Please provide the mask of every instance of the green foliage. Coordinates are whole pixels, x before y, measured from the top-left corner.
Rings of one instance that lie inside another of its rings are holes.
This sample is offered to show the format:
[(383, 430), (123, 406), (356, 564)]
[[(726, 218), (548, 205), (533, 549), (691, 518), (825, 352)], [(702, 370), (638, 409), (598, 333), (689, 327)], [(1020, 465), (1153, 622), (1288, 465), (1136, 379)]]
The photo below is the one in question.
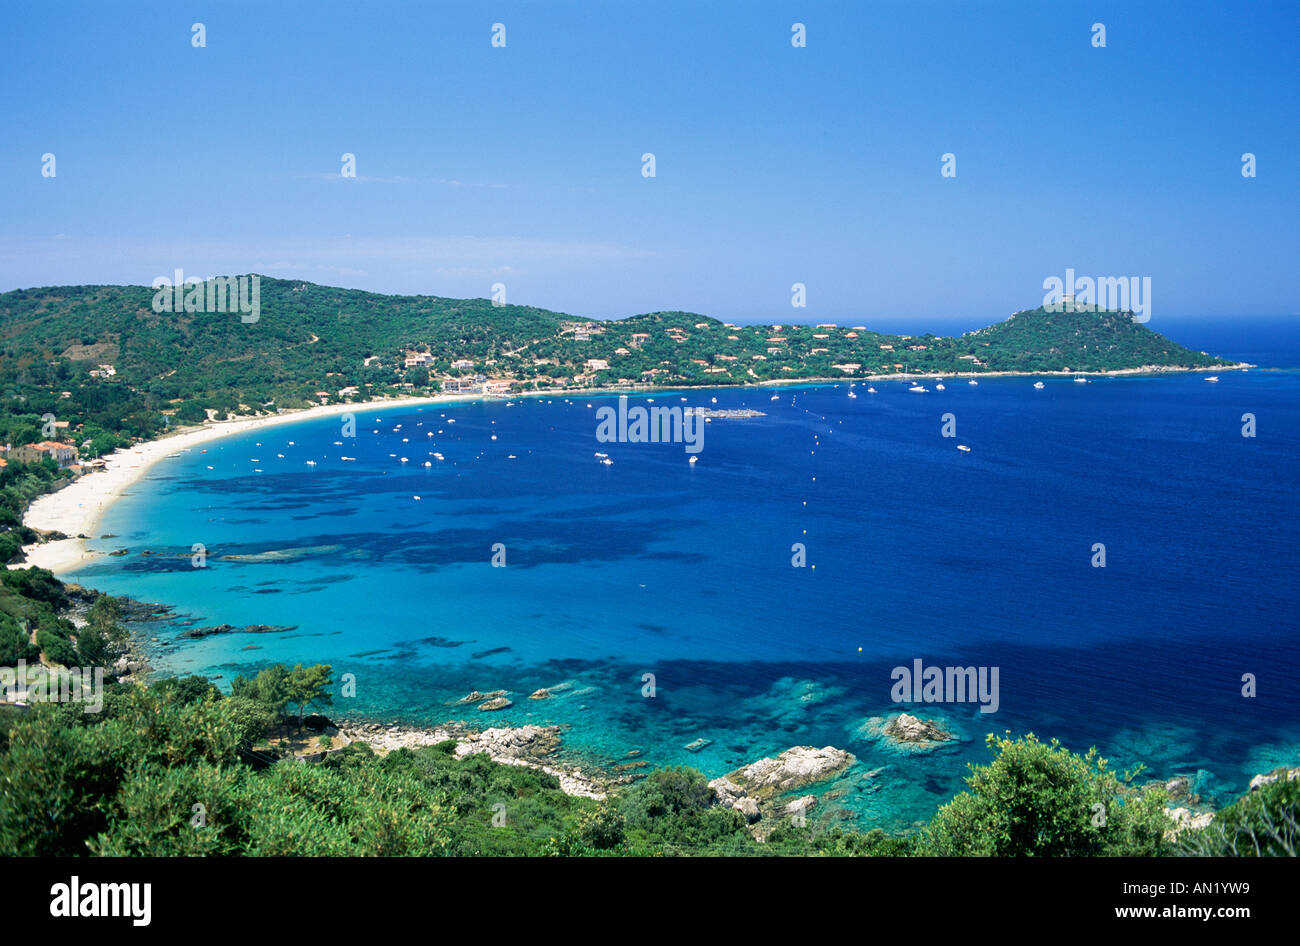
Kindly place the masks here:
[(1219, 857), (1230, 856), (1300, 856), (1300, 778), (1289, 778), (1287, 769), (1274, 772), (1276, 780), (1261, 786), (1215, 814), (1212, 823), (1200, 831), (1183, 831), (1178, 838), (1178, 854)]
[(1163, 791), (1139, 792), (1129, 786), (1133, 774), (1119, 780), (1093, 747), (1083, 757), (1069, 752), (1056, 739), (1045, 745), (1032, 732), (1019, 740), (988, 735), (987, 743), (997, 756), (989, 766), (974, 766), (966, 782), (971, 788), (940, 809), (921, 836), (925, 853), (946, 856), (1056, 856), (1151, 855), (1165, 853), (1164, 832), (1170, 827), (1163, 810)]

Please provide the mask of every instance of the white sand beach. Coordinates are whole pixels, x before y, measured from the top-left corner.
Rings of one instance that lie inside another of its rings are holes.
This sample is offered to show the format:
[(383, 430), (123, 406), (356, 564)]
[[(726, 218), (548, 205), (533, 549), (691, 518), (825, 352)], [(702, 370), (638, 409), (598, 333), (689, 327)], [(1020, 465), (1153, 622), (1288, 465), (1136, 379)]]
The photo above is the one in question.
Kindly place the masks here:
[(268, 416), (212, 423), (196, 427), (183, 428), (158, 439), (138, 444), (105, 457), (105, 467), (82, 476), (63, 489), (40, 497), (31, 504), (23, 522), (33, 529), (62, 532), (70, 538), (25, 546), (26, 561), (8, 566), (14, 568), (37, 566), (61, 574), (76, 570), (97, 556), (78, 535), (92, 536), (103, 513), (151, 468), (167, 457), (184, 449), (198, 447), (221, 438), (253, 429), (378, 408), (406, 407), (466, 400), (466, 396), (442, 395), (428, 398), (381, 399), (367, 402), (322, 406)]

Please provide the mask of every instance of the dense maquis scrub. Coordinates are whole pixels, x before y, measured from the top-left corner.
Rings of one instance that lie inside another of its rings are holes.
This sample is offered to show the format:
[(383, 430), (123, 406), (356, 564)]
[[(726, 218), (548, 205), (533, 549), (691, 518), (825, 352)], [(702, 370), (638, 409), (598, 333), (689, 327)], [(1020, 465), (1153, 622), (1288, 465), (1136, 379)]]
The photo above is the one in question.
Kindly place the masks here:
[[(380, 754), (361, 742), (338, 748), (303, 729), (306, 712), (329, 705), (330, 667), (275, 664), (250, 677), (237, 676), (228, 695), (203, 677), (165, 678), (148, 685), (108, 679), (100, 712), (86, 712), (82, 703), (0, 704), (0, 850), (19, 855), (583, 855), (596, 856), (787, 855), (924, 856), (1294, 855), (1300, 832), (1300, 780), (1283, 773), (1217, 814), (1210, 827), (1171, 836), (1163, 787), (1133, 785), (1133, 775), (1117, 776), (1093, 749), (1082, 756), (1034, 737), (989, 736), (990, 764), (972, 767), (967, 789), (942, 808), (920, 832), (904, 836), (849, 830), (813, 818), (780, 820), (758, 842), (739, 812), (720, 803), (703, 773), (687, 767), (658, 768), (600, 801), (564, 794), (556, 777), (536, 769), (497, 763), (480, 753), (457, 758), (453, 742)], [(0, 572), (0, 667), (22, 659), (48, 664), (111, 659), (123, 645), (120, 602), (61, 582), (47, 571), (35, 568)], [(67, 618), (74, 607), (85, 619), (79, 628)]]

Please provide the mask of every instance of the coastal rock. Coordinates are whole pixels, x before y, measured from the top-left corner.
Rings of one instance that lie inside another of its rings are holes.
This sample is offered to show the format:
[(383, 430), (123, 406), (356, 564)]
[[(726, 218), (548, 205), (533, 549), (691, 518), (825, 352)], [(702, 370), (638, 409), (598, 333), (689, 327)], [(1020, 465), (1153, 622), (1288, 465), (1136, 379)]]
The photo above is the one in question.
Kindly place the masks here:
[(1214, 817), (1213, 812), (1194, 813), (1186, 807), (1178, 807), (1176, 808), (1166, 808), (1165, 813), (1172, 823), (1172, 827), (1165, 832), (1166, 839), (1173, 840), (1184, 831), (1204, 829), (1211, 823)]
[(501, 696), (492, 698), (484, 701), (478, 707), (479, 711), (484, 712), (497, 711), (505, 709), (513, 705), (512, 701), (505, 697)]
[(753, 798), (745, 797), (738, 800), (732, 807), (742, 815), (748, 824), (756, 824), (761, 818), (761, 812), (757, 801)]
[(549, 690), (545, 688), (540, 688), (529, 695), (529, 700), (541, 700), (550, 698), (551, 695)]
[(505, 696), (507, 691), (503, 690), (496, 690), (485, 693), (475, 690), (461, 698), (458, 702), (462, 704), (480, 702), (480, 701), (496, 699)]
[(559, 728), (526, 725), (518, 728), (501, 727), (488, 729), (480, 733), (466, 737), (458, 743), (454, 754), (459, 758), (476, 753), (486, 753), (496, 761), (503, 758), (522, 759), (535, 759), (554, 751), (560, 743)]
[(728, 778), (742, 786), (749, 795), (768, 796), (780, 794), (829, 778), (843, 770), (856, 760), (850, 752), (829, 746), (820, 749), (809, 746), (799, 746), (786, 750), (776, 757), (761, 759), (730, 774)]
[(713, 780), (708, 783), (709, 787), (713, 789), (720, 805), (728, 807), (735, 807), (736, 803), (746, 796), (745, 790), (739, 785), (724, 776)]
[(876, 739), (894, 748), (909, 752), (923, 752), (932, 750), (955, 739), (955, 735), (944, 728), (938, 720), (923, 720), (906, 712), (892, 718), (876, 717), (869, 718), (859, 729), (858, 734), (866, 738)]
[[(1253, 792), (1264, 785), (1278, 781), (1281, 770), (1268, 774), (1258, 774), (1254, 776), (1249, 784), (1249, 790)], [(1286, 769), (1286, 777), (1288, 781), (1295, 779), (1300, 778), (1300, 768)]]
[(1187, 796), (1190, 792), (1190, 782), (1188, 778), (1184, 777), (1176, 777), (1165, 782), (1165, 790), (1171, 800), (1176, 800)]
[(700, 738), (697, 739), (682, 747), (690, 752), (697, 752), (711, 744), (711, 740)]
[(942, 742), (951, 739), (951, 735), (934, 721), (925, 721), (905, 713), (896, 717), (884, 726), (882, 733), (895, 741), (913, 743)]
[(809, 810), (816, 805), (817, 801), (816, 797), (812, 795), (805, 795), (786, 804), (783, 810), (786, 815), (797, 818), (805, 818)]

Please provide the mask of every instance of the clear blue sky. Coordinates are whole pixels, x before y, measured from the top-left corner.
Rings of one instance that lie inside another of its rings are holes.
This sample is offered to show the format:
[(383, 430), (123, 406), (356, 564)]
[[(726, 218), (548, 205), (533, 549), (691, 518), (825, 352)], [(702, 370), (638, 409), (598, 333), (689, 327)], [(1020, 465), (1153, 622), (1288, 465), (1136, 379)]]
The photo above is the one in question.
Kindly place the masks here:
[[(1147, 2), (673, 3), (243, 3), (209, 0), (192, 3), (7, 3), (0, 43), (0, 289), (76, 283), (146, 283), (179, 267), (191, 276), (253, 272), (387, 292), (486, 297), (493, 282), (505, 282), (510, 300), (601, 318), (684, 308), (735, 321), (822, 321), (918, 328), (991, 321), (1041, 301), (1043, 279), (1072, 267), (1081, 275), (1151, 276), (1152, 316), (1297, 314), (1300, 187), (1300, 4)], [(790, 285), (808, 285), (808, 309), (790, 308)], [(358, 180), (340, 178), (342, 153), (356, 154)], [(1241, 153), (1257, 154), (1258, 178), (1241, 177)], [(791, 23), (806, 23), (808, 48), (791, 47)], [(657, 155), (657, 178), (641, 177), (642, 152)], [(957, 178), (940, 177), (943, 153), (956, 154)], [(492, 23), (506, 24), (507, 47), (490, 46)], [(193, 22), (206, 24), (207, 48), (191, 47)], [(1106, 49), (1090, 45), (1092, 23), (1106, 24)], [(43, 153), (56, 154), (57, 178), (40, 176)]]

